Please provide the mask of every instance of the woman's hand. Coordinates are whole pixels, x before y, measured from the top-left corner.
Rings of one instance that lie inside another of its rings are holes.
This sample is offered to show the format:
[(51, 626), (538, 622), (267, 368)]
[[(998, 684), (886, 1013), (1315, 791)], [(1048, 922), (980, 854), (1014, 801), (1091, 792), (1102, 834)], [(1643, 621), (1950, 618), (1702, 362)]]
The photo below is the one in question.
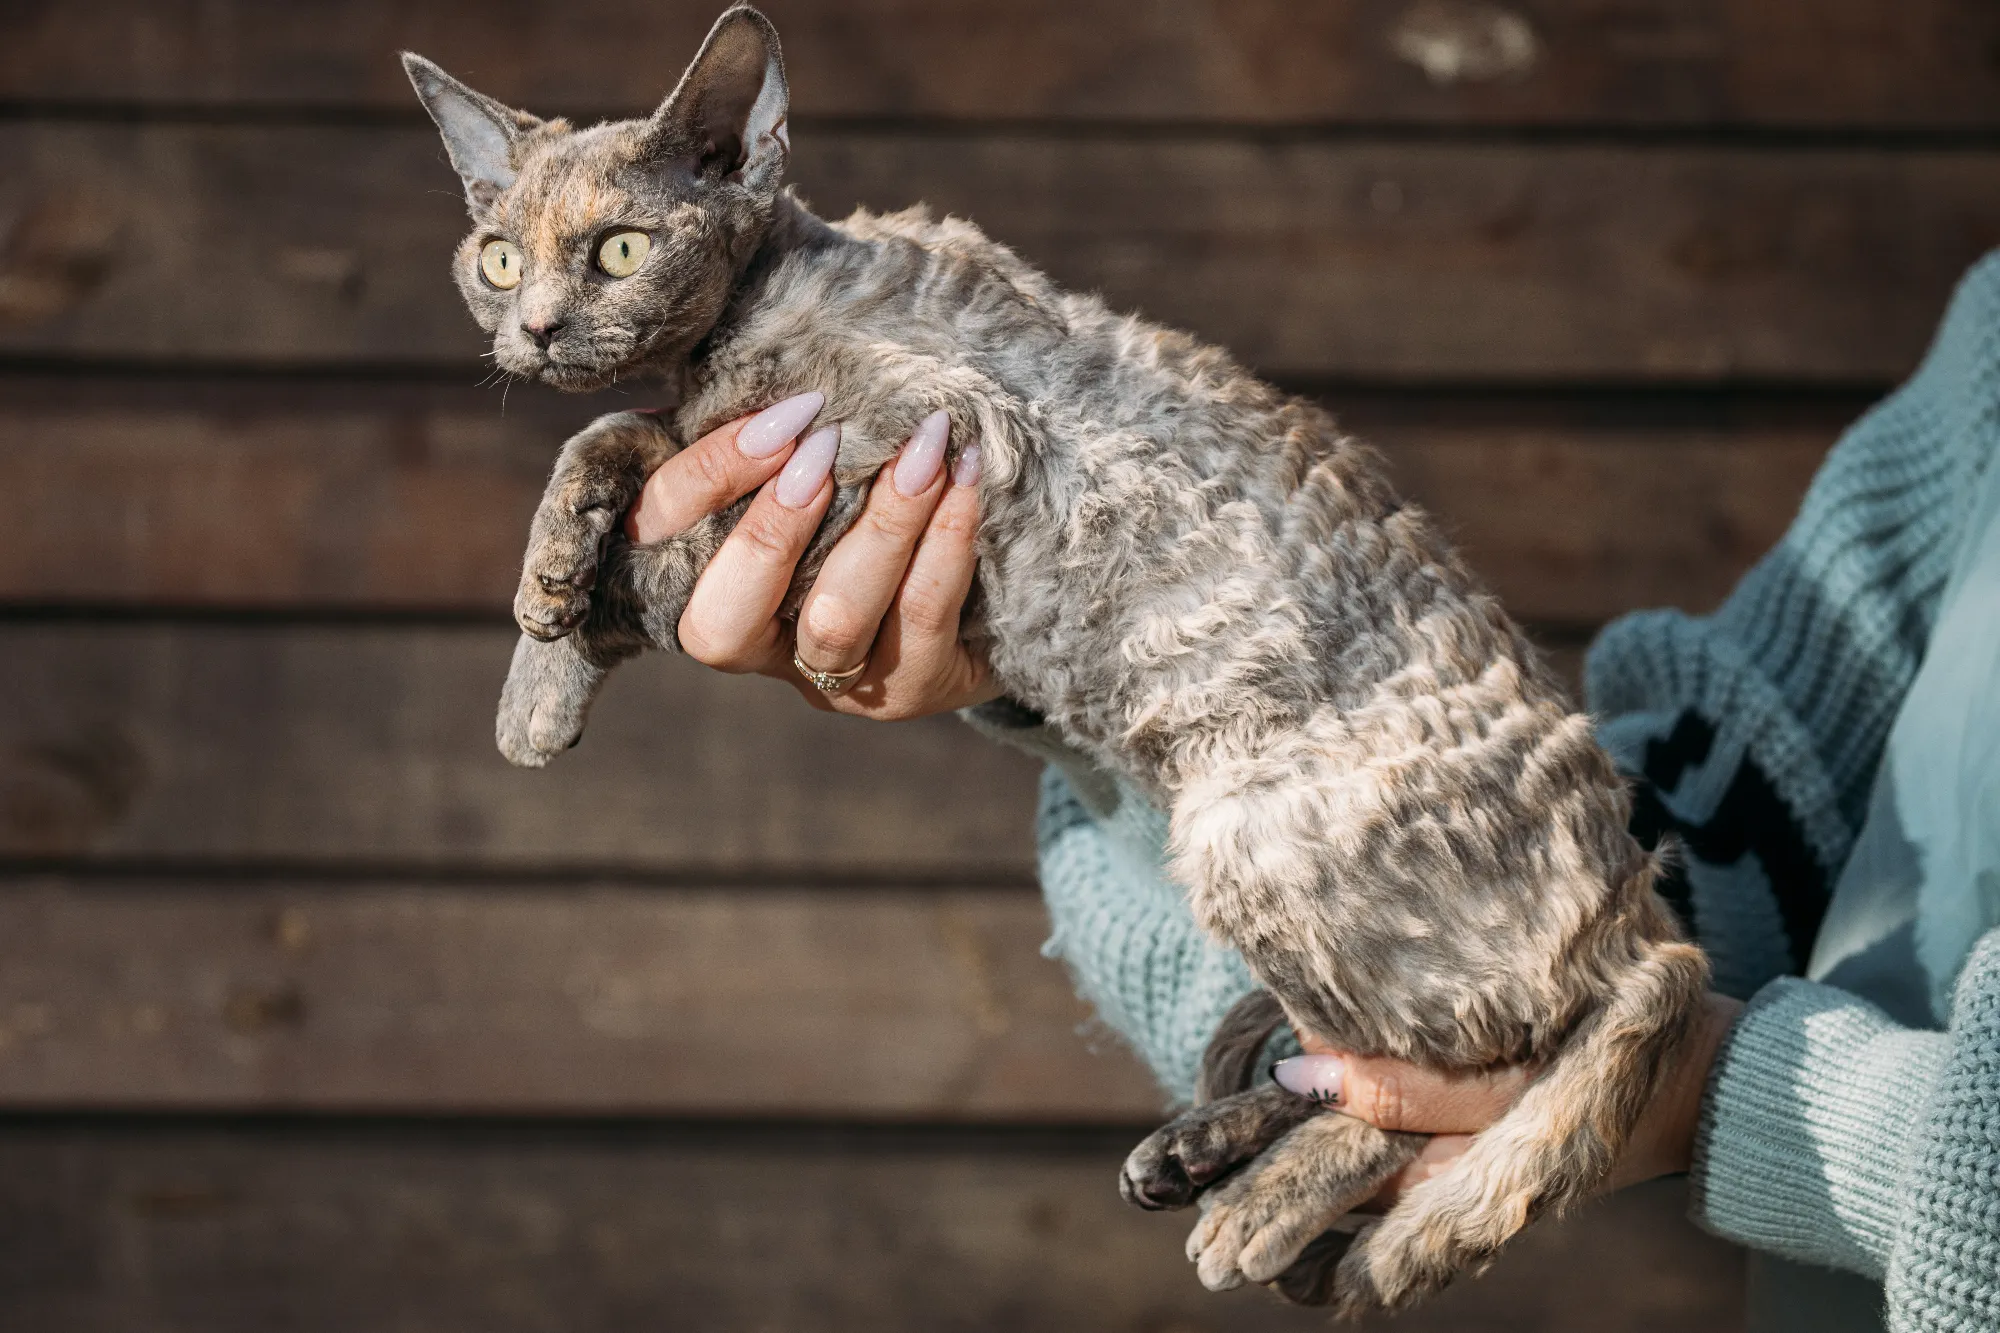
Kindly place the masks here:
[[(677, 627), (682, 645), (695, 660), (725, 671), (768, 675), (789, 682), (816, 708), (885, 720), (909, 718), (986, 702), (1000, 693), (984, 660), (959, 640), (960, 614), (973, 578), (978, 511), (979, 447), (967, 446), (948, 477), (944, 465), (949, 423), (942, 412), (926, 419), (875, 482), (862, 515), (829, 553), (800, 611), (796, 633), (778, 615), (799, 561), (834, 494), (830, 473), (839, 441), (837, 425), (796, 438), (824, 402), (811, 392), (719, 428), (670, 459), (651, 476), (625, 520), (628, 537), (641, 544), (665, 539), (756, 489), (757, 495), (699, 579)], [(866, 664), (851, 686), (831, 696), (812, 685), (792, 666), (794, 650), (815, 671), (837, 675)]]
[[(1302, 1034), (1301, 1043), (1308, 1054), (1280, 1062), (1273, 1073), (1282, 1086), (1385, 1129), (1434, 1135), (1421, 1153), (1378, 1194), (1372, 1204), (1386, 1210), (1407, 1188), (1441, 1173), (1468, 1148), (1475, 1134), (1497, 1120), (1532, 1082), (1532, 1072), (1522, 1068), (1458, 1075), (1442, 1074), (1396, 1060), (1346, 1055)], [(1717, 1051), (1743, 1006), (1738, 1001), (1710, 992), (1697, 1027), (1669, 1067), (1605, 1186), (1607, 1192), (1659, 1176), (1688, 1171), (1702, 1098)]]

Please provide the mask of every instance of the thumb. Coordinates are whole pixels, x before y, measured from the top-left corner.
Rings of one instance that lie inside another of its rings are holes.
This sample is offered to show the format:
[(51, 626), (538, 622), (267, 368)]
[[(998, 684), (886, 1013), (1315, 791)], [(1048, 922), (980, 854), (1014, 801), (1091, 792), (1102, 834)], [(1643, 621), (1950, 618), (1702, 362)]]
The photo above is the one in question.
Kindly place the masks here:
[(1307, 1054), (1278, 1062), (1271, 1073), (1280, 1086), (1386, 1130), (1430, 1134), (1479, 1132), (1501, 1116), (1530, 1080), (1526, 1069), (1510, 1067), (1495, 1071), (1439, 1072), (1394, 1059), (1336, 1054)]

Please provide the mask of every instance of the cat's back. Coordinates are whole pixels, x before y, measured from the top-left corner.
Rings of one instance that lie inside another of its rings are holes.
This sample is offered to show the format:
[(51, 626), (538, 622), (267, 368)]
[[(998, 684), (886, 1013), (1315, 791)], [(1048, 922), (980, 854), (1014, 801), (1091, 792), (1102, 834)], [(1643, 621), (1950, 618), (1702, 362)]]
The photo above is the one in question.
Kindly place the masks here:
[(760, 306), (810, 320), (825, 334), (897, 344), (959, 362), (984, 362), (998, 353), (1042, 352), (1069, 332), (1061, 314), (1062, 292), (1045, 276), (969, 222), (953, 216), (937, 217), (921, 205), (889, 214), (861, 210), (828, 225), (830, 243), (790, 257), (761, 294)]

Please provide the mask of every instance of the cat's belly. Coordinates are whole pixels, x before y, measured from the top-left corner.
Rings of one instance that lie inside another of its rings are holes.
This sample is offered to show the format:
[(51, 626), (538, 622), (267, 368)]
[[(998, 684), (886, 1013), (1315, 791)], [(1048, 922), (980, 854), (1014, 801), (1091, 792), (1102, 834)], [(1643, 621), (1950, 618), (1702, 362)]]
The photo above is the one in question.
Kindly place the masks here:
[(1458, 1068), (1531, 1058), (1559, 1036), (1564, 1014), (1576, 1003), (1577, 961), (1601, 933), (1642, 858), (1624, 830), (1622, 808), (1598, 763), (1586, 719), (1517, 695), (1476, 718), (1435, 698), (1388, 701), (1357, 714), (1325, 709), (1300, 725), (1217, 759), (1181, 789), (1171, 809), (1175, 871), (1202, 926), (1242, 952), (1259, 978), (1307, 1029), (1342, 1047)]

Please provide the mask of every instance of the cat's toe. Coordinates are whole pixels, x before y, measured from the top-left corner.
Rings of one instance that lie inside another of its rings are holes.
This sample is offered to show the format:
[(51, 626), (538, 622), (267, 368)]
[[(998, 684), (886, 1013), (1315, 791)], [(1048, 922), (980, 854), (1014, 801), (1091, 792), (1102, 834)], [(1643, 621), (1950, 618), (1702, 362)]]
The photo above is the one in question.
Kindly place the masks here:
[(1203, 1190), (1268, 1143), (1270, 1123), (1257, 1104), (1269, 1094), (1261, 1092), (1253, 1096), (1239, 1096), (1204, 1105), (1186, 1113), (1148, 1137), (1128, 1156), (1121, 1170), (1120, 1191), (1128, 1203), (1151, 1210), (1182, 1208), (1194, 1202)]
[(531, 706), (524, 711), (503, 709), (496, 724), (496, 740), (504, 757), (517, 767), (540, 768), (581, 740), (582, 721), (560, 707)]
[(1280, 1278), (1316, 1238), (1323, 1234), (1334, 1219), (1308, 1201), (1279, 1199), (1254, 1189), (1215, 1202), (1190, 1240), (1189, 1250), (1203, 1284), (1213, 1290), (1224, 1290), (1247, 1281), (1263, 1283)]
[(1129, 1203), (1148, 1210), (1184, 1208), (1195, 1200), (1201, 1182), (1194, 1180), (1175, 1151), (1172, 1136), (1163, 1130), (1150, 1137), (1133, 1150), (1121, 1168), (1119, 1184), (1121, 1196)]
[(514, 610), (517, 623), (524, 633), (544, 642), (556, 640), (573, 632), (589, 614), (590, 600), (588, 592), (571, 584), (556, 580), (546, 580), (539, 576), (525, 581), (516, 598)]

